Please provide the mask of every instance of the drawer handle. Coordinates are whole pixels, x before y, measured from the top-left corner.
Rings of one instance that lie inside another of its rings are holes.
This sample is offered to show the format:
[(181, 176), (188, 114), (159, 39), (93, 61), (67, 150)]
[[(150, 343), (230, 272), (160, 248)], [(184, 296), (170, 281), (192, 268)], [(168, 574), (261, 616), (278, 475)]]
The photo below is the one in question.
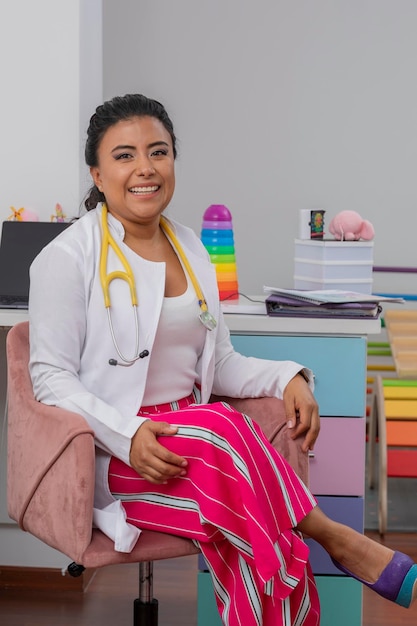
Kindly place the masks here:
[(308, 458), (315, 458), (315, 453), (313, 451), (309, 451), (308, 454)]

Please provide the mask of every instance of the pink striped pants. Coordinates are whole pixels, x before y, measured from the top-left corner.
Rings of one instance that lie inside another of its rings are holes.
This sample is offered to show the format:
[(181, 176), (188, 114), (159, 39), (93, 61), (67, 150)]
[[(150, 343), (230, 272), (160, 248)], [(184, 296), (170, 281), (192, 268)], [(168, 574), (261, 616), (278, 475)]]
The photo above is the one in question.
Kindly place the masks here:
[(177, 435), (164, 437), (164, 446), (188, 460), (187, 475), (170, 480), (165, 485), (154, 485), (143, 479), (130, 467), (112, 456), (109, 471), (109, 487), (114, 496), (122, 501), (129, 522), (138, 527), (192, 538), (201, 549), (212, 577), (219, 612), (224, 626), (317, 626), (319, 622), (319, 600), (308, 560), (308, 549), (295, 527), (316, 505), (314, 498), (280, 454), (270, 445), (257, 424), (225, 403), (197, 405), (193, 395), (178, 402), (141, 409), (137, 415), (147, 415), (155, 421), (166, 421), (179, 427)]

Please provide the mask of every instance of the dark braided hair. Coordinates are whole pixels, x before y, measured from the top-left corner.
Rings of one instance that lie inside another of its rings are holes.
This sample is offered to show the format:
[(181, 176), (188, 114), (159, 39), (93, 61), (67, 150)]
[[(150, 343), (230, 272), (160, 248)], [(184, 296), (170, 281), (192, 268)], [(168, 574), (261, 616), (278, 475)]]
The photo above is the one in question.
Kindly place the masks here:
[[(140, 94), (126, 94), (128, 95), (115, 97), (99, 106), (91, 117), (87, 133), (87, 139), (85, 149), (85, 162), (90, 167), (96, 167), (98, 163), (98, 150), (102, 139), (107, 130), (120, 121), (138, 117), (150, 116), (158, 119), (169, 133), (172, 141), (174, 158), (177, 156), (176, 139), (172, 122), (164, 106), (157, 101)], [(94, 209), (99, 202), (105, 202), (104, 194), (100, 192), (96, 185), (92, 185), (84, 203), (87, 211)]]

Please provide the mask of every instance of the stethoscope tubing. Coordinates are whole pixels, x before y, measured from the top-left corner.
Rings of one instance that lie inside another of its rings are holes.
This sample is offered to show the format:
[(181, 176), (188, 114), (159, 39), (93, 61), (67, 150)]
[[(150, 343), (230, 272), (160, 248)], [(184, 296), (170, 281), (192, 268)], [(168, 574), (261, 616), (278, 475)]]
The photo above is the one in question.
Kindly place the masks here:
[[(120, 361), (109, 359), (109, 365), (117, 365), (130, 366), (140, 359), (149, 355), (148, 350), (140, 351), (139, 342), (138, 301), (134, 275), (131, 267), (122, 251), (109, 231), (107, 215), (108, 211), (107, 206), (103, 203), (101, 220), (102, 232), (102, 240), (99, 269), (100, 273), (100, 280), (103, 292), (104, 302), (107, 314), (110, 332), (113, 343)], [(120, 350), (115, 334), (111, 312), (110, 283), (117, 279), (124, 280), (129, 287), (135, 326), (135, 345), (134, 356), (130, 358), (126, 357)], [(160, 225), (171, 242), (184, 267), (187, 272), (196, 294), (200, 310), (200, 320), (208, 330), (213, 330), (217, 323), (215, 319), (209, 312), (203, 293), (192, 268), (174, 232), (165, 218), (161, 216)], [(111, 247), (123, 266), (124, 270), (117, 270), (107, 273), (108, 257), (108, 252)]]

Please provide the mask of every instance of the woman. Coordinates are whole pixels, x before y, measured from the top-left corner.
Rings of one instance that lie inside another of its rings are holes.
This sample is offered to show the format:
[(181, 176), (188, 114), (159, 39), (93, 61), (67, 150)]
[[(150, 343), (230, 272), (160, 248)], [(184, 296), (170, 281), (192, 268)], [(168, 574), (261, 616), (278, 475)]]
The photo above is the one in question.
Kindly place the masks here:
[[(234, 352), (220, 309), (214, 269), (201, 242), (191, 230), (162, 216), (174, 193), (176, 140), (171, 121), (162, 105), (141, 95), (127, 95), (102, 104), (91, 117), (86, 146), (86, 159), (94, 184), (85, 206), (90, 211), (44, 249), (31, 268), (30, 311), (31, 375), (37, 400), (82, 413), (95, 431), (97, 450), (95, 522), (114, 541), (116, 550), (130, 551), (144, 528), (187, 536), (198, 542), (212, 574), (219, 609), (224, 625), (319, 625), (319, 602), (302, 533), (319, 541), (343, 570), (365, 582), (383, 596), (408, 606), (414, 600), (417, 566), (409, 559), (327, 518), (317, 506), (312, 494), (249, 418), (223, 403), (207, 404), (212, 393), (238, 398), (268, 396), (283, 398), (293, 438), (304, 437), (303, 450), (312, 449), (319, 430), (318, 408), (312, 393), (311, 372), (291, 361), (276, 362), (244, 357)], [(127, 275), (129, 284), (119, 278)]]

